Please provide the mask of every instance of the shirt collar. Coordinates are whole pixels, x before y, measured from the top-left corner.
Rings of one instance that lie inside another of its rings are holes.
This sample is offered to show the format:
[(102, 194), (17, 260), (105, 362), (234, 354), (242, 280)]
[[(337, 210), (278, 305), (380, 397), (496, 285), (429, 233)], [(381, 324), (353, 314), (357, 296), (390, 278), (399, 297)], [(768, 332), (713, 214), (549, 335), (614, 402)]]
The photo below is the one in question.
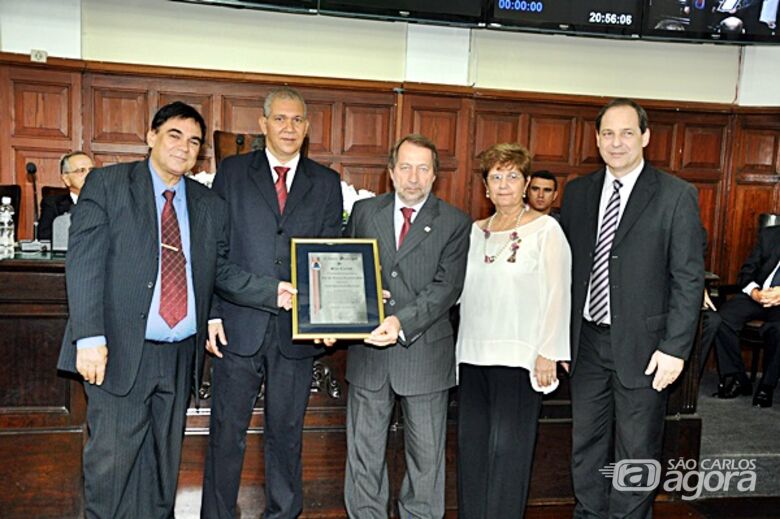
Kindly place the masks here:
[(645, 163), (642, 159), (639, 165), (628, 173), (619, 178), (615, 177), (608, 165), (606, 168), (606, 173), (604, 185), (609, 187), (611, 190), (614, 180), (620, 180), (622, 187), (629, 187), (629, 191), (632, 189), (644, 167)]
[(421, 202), (412, 206), (408, 205), (402, 201), (397, 193), (395, 193), (395, 204), (394, 209), (397, 213), (402, 208), (406, 207), (410, 207), (414, 209), (414, 213), (418, 214), (422, 207), (430, 196), (430, 192)]
[(290, 168), (288, 174), (290, 173), (294, 174), (297, 169), (298, 164), (300, 160), (300, 153), (297, 153), (295, 156), (285, 163), (283, 163), (275, 156), (270, 151), (266, 146), (265, 153), (272, 171), (278, 166)]
[(148, 165), (151, 175), (153, 186), (153, 190), (156, 198), (163, 195), (166, 190), (174, 191), (176, 199), (180, 196), (185, 196), (186, 192), (186, 184), (181, 177), (174, 186), (167, 186), (162, 180), (153, 166), (151, 159), (148, 160)]

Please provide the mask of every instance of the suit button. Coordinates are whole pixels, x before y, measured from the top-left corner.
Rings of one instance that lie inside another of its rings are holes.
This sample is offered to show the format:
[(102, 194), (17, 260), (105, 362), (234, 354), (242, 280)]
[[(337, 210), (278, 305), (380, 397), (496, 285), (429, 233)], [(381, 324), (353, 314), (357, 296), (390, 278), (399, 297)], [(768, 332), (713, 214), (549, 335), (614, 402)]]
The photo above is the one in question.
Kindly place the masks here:
[(277, 232), (278, 235), (282, 235), (283, 233), (283, 229), (278, 227)]
[(147, 287), (148, 289), (152, 289), (154, 287), (154, 283), (152, 282), (148, 282)]
[(145, 313), (141, 313), (140, 316), (141, 320), (145, 319), (146, 315)]
[(394, 304), (396, 304), (394, 299), (390, 299), (388, 302), (388, 303), (391, 307), (396, 305)]
[(393, 278), (397, 278), (398, 275), (397, 271), (392, 271), (391, 273), (391, 277)]
[(281, 265), (282, 264), (282, 260), (280, 258), (276, 258), (274, 263), (277, 265)]

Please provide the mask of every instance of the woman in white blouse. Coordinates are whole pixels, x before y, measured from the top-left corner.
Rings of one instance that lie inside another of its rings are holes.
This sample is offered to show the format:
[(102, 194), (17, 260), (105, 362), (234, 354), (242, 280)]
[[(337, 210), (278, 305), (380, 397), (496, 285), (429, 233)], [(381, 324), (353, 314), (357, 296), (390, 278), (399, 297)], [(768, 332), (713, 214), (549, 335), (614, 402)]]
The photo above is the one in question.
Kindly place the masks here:
[(569, 360), (570, 283), (571, 253), (564, 234), (556, 221), (526, 205), (523, 200), (531, 165), (530, 152), (516, 144), (498, 144), (482, 153), (479, 158), (487, 195), (496, 209), (489, 218), (473, 223), (465, 282), (460, 304), (460, 325), (456, 351), (459, 379), (458, 464), (459, 518), (464, 519), (519, 518), (524, 514), (543, 391), (552, 390), (557, 385), (556, 362)]

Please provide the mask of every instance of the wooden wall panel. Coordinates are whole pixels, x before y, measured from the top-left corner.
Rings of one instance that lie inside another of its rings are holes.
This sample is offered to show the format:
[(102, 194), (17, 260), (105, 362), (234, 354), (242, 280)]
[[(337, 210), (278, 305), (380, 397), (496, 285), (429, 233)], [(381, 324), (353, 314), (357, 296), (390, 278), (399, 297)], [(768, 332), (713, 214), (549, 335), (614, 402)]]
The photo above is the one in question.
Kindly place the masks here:
[(675, 170), (676, 140), (676, 124), (672, 123), (656, 122), (652, 122), (650, 126), (650, 140), (645, 150), (645, 158), (657, 167), (668, 170)]
[(59, 139), (66, 139), (70, 137), (73, 115), (70, 111), (70, 83), (13, 81), (13, 101), (15, 117), (13, 119), (12, 136), (17, 137), (25, 137)]
[(723, 171), (725, 158), (725, 149), (724, 145), (726, 129), (725, 125), (717, 126), (711, 126), (687, 124), (685, 128), (682, 160), (680, 171), (684, 172), (690, 170), (711, 170), (719, 173)]
[(94, 134), (91, 139), (97, 143), (143, 145), (146, 141), (146, 135), (150, 122), (148, 116), (150, 109), (147, 90), (123, 90), (103, 88), (99, 88), (92, 91), (93, 101), (93, 122)]
[(258, 133), (259, 129), (259, 119), (263, 113), (263, 99), (258, 97), (247, 97), (225, 96), (222, 101), (222, 124), (220, 129), (235, 133)]
[(520, 135), (521, 114), (504, 114), (492, 112), (484, 112), (480, 111), (475, 114), (475, 144), (472, 151), (472, 155), (475, 159), (480, 153), (496, 143), (507, 143), (520, 142)]
[(554, 162), (565, 164), (573, 164), (573, 139), (575, 131), (576, 120), (572, 117), (558, 116), (554, 117), (537, 115), (531, 115), (529, 125), (529, 139), (528, 148), (533, 155), (535, 164)]
[(441, 166), (434, 188), (436, 194), (462, 210), (469, 212), (469, 192), (471, 179), (469, 175), (469, 129), (471, 121), (471, 102), (465, 99), (413, 94), (404, 94), (400, 135), (411, 133), (420, 133), (430, 138), (437, 146)]
[(343, 114), (343, 145), (341, 149), (341, 154), (346, 156), (367, 154), (379, 157), (387, 157), (391, 146), (392, 107), (387, 105), (376, 105), (345, 103)]

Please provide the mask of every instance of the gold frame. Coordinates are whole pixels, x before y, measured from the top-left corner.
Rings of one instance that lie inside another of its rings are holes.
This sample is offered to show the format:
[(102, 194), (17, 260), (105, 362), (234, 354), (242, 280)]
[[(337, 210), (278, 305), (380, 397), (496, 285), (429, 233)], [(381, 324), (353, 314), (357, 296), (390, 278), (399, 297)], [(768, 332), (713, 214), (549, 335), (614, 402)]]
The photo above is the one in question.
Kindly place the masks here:
[[(378, 244), (376, 239), (326, 238), (291, 238), (291, 282), (297, 290), (299, 286), (298, 273), (298, 246), (315, 244), (320, 245), (370, 245), (374, 267), (373, 271), (376, 279), (376, 294), (378, 321), (374, 327), (382, 323), (384, 319), (384, 307), (382, 293), (381, 264), (380, 266)], [(292, 336), (293, 340), (302, 339), (321, 339), (325, 338), (346, 339), (363, 339), (369, 336), (369, 332), (313, 333), (300, 331), (299, 308), (299, 297), (296, 293), (293, 297), (292, 306)]]

